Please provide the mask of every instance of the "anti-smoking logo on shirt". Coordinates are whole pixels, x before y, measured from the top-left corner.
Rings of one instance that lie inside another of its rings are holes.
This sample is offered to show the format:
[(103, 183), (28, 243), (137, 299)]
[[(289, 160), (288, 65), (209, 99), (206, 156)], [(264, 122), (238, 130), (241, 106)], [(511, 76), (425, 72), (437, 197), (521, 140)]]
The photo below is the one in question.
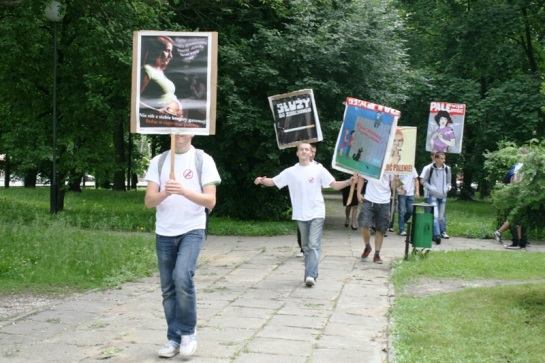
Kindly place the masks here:
[(193, 171), (190, 169), (186, 169), (185, 171), (184, 169), (183, 175), (185, 179), (192, 179), (193, 177)]

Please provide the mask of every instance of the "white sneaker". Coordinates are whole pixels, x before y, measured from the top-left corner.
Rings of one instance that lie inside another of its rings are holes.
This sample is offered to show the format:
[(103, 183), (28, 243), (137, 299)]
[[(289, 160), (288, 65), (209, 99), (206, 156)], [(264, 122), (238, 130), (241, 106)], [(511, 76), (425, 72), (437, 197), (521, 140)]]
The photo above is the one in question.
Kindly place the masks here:
[(400, 236), (405, 236), (408, 234), (404, 231), (403, 230), (400, 234)]
[(177, 342), (170, 340), (169, 341), (165, 343), (165, 345), (158, 350), (158, 356), (161, 357), (165, 358), (169, 358), (173, 357), (178, 354), (180, 349), (179, 348), (180, 346)]
[(304, 253), (302, 252), (298, 252), (296, 256), (297, 257), (304, 257)]
[(450, 238), (448, 234), (446, 232), (442, 232), (441, 234), (441, 238), (448, 239)]
[(315, 284), (315, 280), (314, 278), (309, 276), (310, 277), (306, 277), (305, 282), (306, 286), (309, 287), (313, 287)]
[(182, 335), (181, 340), (180, 350), (180, 355), (184, 357), (188, 357), (194, 354), (197, 348), (197, 339), (196, 334), (192, 334), (190, 335)]
[(502, 243), (501, 232), (500, 233), (497, 229), (495, 232), (494, 230), (493, 236), (494, 234), (494, 238), (498, 243)]

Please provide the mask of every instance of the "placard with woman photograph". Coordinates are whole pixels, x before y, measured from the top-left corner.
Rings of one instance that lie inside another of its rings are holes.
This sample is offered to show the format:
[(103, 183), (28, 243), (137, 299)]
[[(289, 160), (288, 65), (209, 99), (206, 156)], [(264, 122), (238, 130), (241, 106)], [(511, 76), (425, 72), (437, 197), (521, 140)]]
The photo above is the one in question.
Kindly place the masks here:
[(189, 133), (196, 135), (207, 135), (215, 133), (215, 114), (217, 71), (217, 33), (207, 32), (136, 31), (133, 35), (133, 69), (131, 123), (131, 132), (150, 134)]
[(426, 151), (434, 152), (455, 153), (461, 153), (465, 113), (466, 108), (465, 104), (459, 104), (443, 102), (431, 102), (430, 107), (430, 112), (428, 122), (426, 145)]

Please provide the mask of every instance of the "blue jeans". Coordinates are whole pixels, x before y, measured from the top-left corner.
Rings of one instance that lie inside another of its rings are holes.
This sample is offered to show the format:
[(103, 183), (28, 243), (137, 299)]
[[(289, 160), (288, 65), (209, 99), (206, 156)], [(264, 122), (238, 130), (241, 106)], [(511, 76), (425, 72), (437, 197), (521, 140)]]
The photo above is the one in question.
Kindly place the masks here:
[(446, 208), (446, 198), (427, 197), (427, 202), (434, 205), (434, 230), (433, 234), (434, 238), (439, 237), (444, 231), (446, 234), (446, 218), (445, 214)]
[(414, 196), (398, 195), (398, 207), (399, 233), (403, 232), (406, 223), (410, 218), (413, 212), (413, 208)]
[(196, 324), (196, 295), (193, 279), (195, 272), (197, 260), (205, 237), (205, 231), (200, 229), (191, 231), (179, 236), (166, 236), (156, 235), (156, 250), (159, 270), (164, 312), (167, 323), (167, 338), (179, 343), (182, 335), (194, 334)]
[(315, 280), (318, 276), (318, 267), (320, 256), (321, 240), (324, 222), (324, 218), (317, 218), (307, 221), (297, 221), (301, 236), (302, 246), (304, 253), (305, 271), (304, 278), (309, 277), (313, 277)]

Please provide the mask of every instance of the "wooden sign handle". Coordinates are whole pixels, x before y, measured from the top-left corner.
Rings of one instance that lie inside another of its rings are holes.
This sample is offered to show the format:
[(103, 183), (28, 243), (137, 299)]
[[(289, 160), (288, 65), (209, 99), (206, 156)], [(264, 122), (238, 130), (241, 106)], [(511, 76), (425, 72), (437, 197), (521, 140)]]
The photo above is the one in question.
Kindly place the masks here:
[(173, 133), (171, 133), (171, 139), (170, 158), (170, 172), (169, 176), (171, 180), (175, 180), (175, 157), (176, 139), (176, 135)]

